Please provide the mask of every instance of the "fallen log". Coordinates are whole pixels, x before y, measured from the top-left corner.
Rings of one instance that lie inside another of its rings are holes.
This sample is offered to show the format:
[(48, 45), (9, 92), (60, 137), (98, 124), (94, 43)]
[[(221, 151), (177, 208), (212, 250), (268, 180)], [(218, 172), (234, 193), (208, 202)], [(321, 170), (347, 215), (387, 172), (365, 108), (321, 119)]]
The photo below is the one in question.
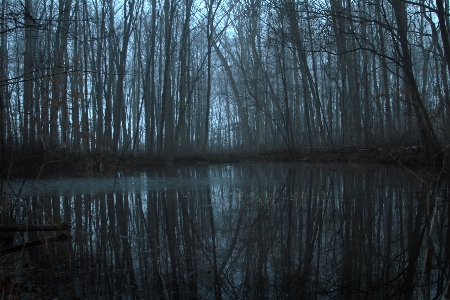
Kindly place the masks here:
[(0, 224), (0, 232), (8, 232), (25, 231), (23, 232), (32, 231), (62, 231), (67, 230), (71, 228), (71, 225), (63, 223), (61, 224), (37, 224), (39, 225), (31, 224)]

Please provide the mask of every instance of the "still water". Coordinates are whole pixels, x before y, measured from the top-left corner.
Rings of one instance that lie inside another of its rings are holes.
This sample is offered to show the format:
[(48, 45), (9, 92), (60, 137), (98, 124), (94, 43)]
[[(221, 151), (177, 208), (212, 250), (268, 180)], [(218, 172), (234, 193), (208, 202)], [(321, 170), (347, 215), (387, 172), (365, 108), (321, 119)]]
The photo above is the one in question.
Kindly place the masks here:
[[(441, 299), (448, 289), (450, 274), (449, 188), (447, 182), (424, 181), (394, 167), (340, 164), (241, 163), (229, 165), (201, 165), (179, 166), (120, 173), (115, 176), (99, 178), (72, 178), (11, 181), (5, 188), (11, 204), (2, 206), (2, 223), (55, 224), (68, 223), (73, 227), (67, 231), (72, 237), (69, 241), (49, 244), (1, 257), (3, 274), (13, 274), (17, 279), (17, 294), (24, 299), (36, 294), (41, 298), (76, 299), (379, 299), (403, 298)], [(13, 247), (62, 232), (15, 233)]]

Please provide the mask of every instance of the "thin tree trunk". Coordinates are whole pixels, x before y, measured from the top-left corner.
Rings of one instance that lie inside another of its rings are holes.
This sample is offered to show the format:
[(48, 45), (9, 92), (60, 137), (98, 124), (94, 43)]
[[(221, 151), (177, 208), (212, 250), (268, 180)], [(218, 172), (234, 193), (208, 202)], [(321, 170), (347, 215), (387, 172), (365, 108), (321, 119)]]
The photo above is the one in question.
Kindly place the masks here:
[[(313, 121), (318, 123), (319, 131), (317, 136), (321, 137), (325, 133), (321, 119), (320, 112), (320, 105), (321, 107), (319, 96), (310, 70), (308, 65), (303, 38), (301, 36), (296, 13), (295, 4), (292, 0), (290, 0), (285, 3), (286, 7), (285, 7), (287, 15), (289, 22), (291, 32), (290, 33), (297, 52), (298, 58), (298, 62), (301, 73), (302, 74), (301, 78), (303, 86), (305, 102), (314, 103), (317, 109), (318, 115), (316, 115), (316, 120)], [(315, 147), (315, 142), (312, 138), (317, 134), (313, 134), (311, 137), (310, 145), (311, 149)], [(311, 126), (311, 130), (315, 130), (315, 126)], [(312, 118), (310, 121), (313, 122)]]
[(188, 105), (188, 101), (187, 101), (189, 85), (188, 86), (190, 73), (189, 71), (188, 58), (190, 54), (190, 42), (189, 44), (190, 36), (190, 28), (191, 10), (193, 2), (192, 0), (185, 0), (185, 20), (183, 24), (182, 36), (181, 37), (180, 58), (180, 76), (179, 99), (179, 110), (178, 122), (176, 127), (175, 140), (177, 144), (178, 149), (184, 149), (186, 137), (185, 135), (186, 119), (186, 106)]
[(442, 0), (436, 0), (437, 12), (438, 17), (439, 21), (439, 26), (441, 34), (442, 43), (443, 43), (444, 52), (447, 64), (448, 72), (450, 75), (450, 49), (449, 34), (446, 20), (445, 15), (445, 11), (444, 7), (443, 2)]
[[(124, 21), (124, 30), (121, 48), (117, 59), (117, 53), (116, 55), (117, 83), (114, 95), (114, 114), (113, 112), (114, 124), (113, 141), (114, 145), (113, 150), (118, 151), (120, 147), (126, 147), (126, 144), (130, 142), (126, 132), (126, 109), (124, 89), (124, 84), (126, 71), (128, 47), (133, 27), (134, 18), (135, 0), (131, 0), (125, 5), (123, 21)], [(120, 133), (122, 130), (122, 139), (120, 139)], [(127, 6), (129, 10), (125, 9)]]
[[(80, 147), (81, 138), (80, 133), (80, 118), (79, 120), (80, 113), (79, 108), (80, 100), (80, 95), (83, 95), (83, 78), (82, 74), (77, 73), (72, 76), (71, 80), (72, 108), (72, 129), (71, 127), (72, 135), (72, 141), (71, 146), (74, 151), (79, 151)], [(79, 23), (75, 21), (74, 28), (74, 36), (77, 37), (74, 41), (74, 70), (80, 70), (82, 65), (81, 52), (79, 48)], [(80, 8), (80, 4), (78, 0), (75, 0), (75, 20), (79, 19), (78, 18)]]
[(223, 67), (225, 70), (230, 81), (231, 88), (236, 101), (238, 112), (239, 117), (243, 128), (244, 138), (248, 145), (253, 145), (253, 140), (250, 129), (248, 119), (248, 114), (245, 112), (241, 97), (239, 92), (237, 83), (234, 78), (231, 68), (227, 60), (220, 49), (213, 40), (213, 47), (221, 62)]
[(407, 16), (405, 3), (400, 0), (393, 0), (392, 3), (398, 27), (397, 32), (400, 44), (398, 49), (401, 59), (400, 63), (405, 76), (404, 78), (408, 93), (411, 98), (412, 104), (413, 105), (424, 147), (428, 157), (440, 151), (441, 147), (439, 141), (436, 136), (430, 119), (427, 111), (422, 101), (415, 77), (413, 71), (413, 65), (407, 35)]
[[(6, 153), (7, 144), (8, 128), (11, 128), (11, 123), (8, 119), (8, 114), (7, 107), (9, 107), (8, 102), (8, 85), (2, 82), (0, 84), (0, 153), (0, 157), (2, 162), (6, 161), (5, 153)], [(7, 79), (9, 61), (8, 60), (8, 51), (6, 42), (7, 40), (6, 24), (3, 22), (1, 22), (0, 27), (0, 32), (3, 32), (0, 36), (0, 76), (1, 80)], [(6, 1), (2, 1), (1, 6), (0, 19), (5, 20)], [(0, 192), (3, 193), (3, 188), (4, 180), (2, 180), (0, 184), (1, 185)], [(4, 174), (3, 165), (5, 164), (2, 163), (0, 171)]]
[(164, 52), (165, 54), (162, 97), (162, 109), (158, 137), (158, 155), (161, 156), (164, 150), (165, 155), (170, 157), (173, 152), (173, 123), (172, 108), (171, 73), (170, 75), (171, 67), (171, 47), (174, 12), (176, 5), (169, 0), (164, 0), (165, 31)]
[(23, 70), (24, 74), (23, 101), (23, 115), (22, 134), (23, 138), (22, 143), (25, 151), (29, 151), (29, 136), (30, 130), (29, 126), (30, 114), (31, 103), (33, 102), (33, 68), (32, 33), (32, 28), (34, 24), (34, 19), (32, 16), (33, 11), (33, 7), (32, 0), (26, 0), (24, 9), (25, 11), (25, 41), (24, 62), (24, 66)]
[[(97, 114), (96, 119), (95, 128), (96, 144), (91, 146), (99, 151), (103, 150), (105, 141), (106, 140), (104, 136), (106, 132), (104, 118), (103, 88), (104, 82), (103, 83), (102, 60), (104, 47), (104, 43), (103, 38), (105, 35), (106, 13), (105, 9), (105, 5), (102, 5), (101, 10), (101, 15), (99, 15), (97, 6), (95, 9), (96, 13), (96, 17), (100, 22), (100, 28), (98, 28), (99, 33), (98, 34), (100, 38), (97, 40), (96, 47), (92, 38), (91, 43), (91, 50), (93, 57), (91, 60), (93, 65), (97, 71), (93, 76), (94, 87), (93, 88), (93, 107), (93, 115)], [(87, 16), (87, 7), (85, 7), (86, 14), (85, 19)]]
[[(54, 60), (52, 94), (50, 114), (50, 147), (54, 148), (60, 143), (60, 134), (62, 136), (66, 134), (64, 124), (59, 124), (58, 119), (59, 118), (61, 105), (65, 104), (67, 100), (67, 93), (66, 89), (67, 85), (67, 70), (66, 66), (67, 60), (67, 44), (70, 22), (70, 11), (72, 4), (72, 0), (59, 0), (59, 9), (57, 30), (55, 34), (54, 53)], [(61, 132), (59, 125), (61, 125)]]

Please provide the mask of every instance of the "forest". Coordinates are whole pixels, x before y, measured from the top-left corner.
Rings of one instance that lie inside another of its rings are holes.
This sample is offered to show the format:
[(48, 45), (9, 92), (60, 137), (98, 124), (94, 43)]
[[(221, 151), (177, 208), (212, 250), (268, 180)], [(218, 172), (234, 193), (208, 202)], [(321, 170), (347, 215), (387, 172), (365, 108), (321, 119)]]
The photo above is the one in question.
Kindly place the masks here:
[(442, 0), (332, 0), (328, 1), (294, 0), (0, 0), (0, 18), (0, 292), (0, 299), (398, 299), (445, 299), (450, 291), (450, 79), (450, 2)]
[(347, 147), (420, 147), (429, 157), (442, 152), (450, 138), (450, 81), (449, 2), (440, 0), (293, 1), (158, 0), (57, 0), (2, 0), (0, 16), (0, 47), (1, 147), (3, 160), (43, 153), (47, 155), (59, 152), (121, 154), (168, 158), (211, 153), (240, 152), (263, 153), (274, 151), (290, 153)]

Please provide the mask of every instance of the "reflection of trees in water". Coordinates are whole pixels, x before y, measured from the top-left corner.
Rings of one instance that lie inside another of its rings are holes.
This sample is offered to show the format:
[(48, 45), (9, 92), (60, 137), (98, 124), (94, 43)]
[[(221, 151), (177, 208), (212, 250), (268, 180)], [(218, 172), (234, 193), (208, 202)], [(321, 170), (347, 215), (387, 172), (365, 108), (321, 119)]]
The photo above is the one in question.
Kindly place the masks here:
[[(450, 235), (448, 225), (448, 187), (440, 188), (436, 213), (430, 234), (430, 227), (435, 193), (433, 183), (423, 183), (380, 169), (363, 170), (355, 172), (333, 169), (270, 169), (256, 168), (233, 169), (234, 176), (256, 179), (254, 185), (214, 186), (207, 188), (171, 189), (124, 194), (85, 196), (74, 196), (72, 208), (66, 198), (51, 203), (51, 215), (57, 218), (72, 216), (75, 236), (72, 248), (68, 251), (71, 262), (69, 267), (57, 267), (65, 272), (73, 271), (74, 293), (80, 298), (89, 298), (126, 296), (169, 299), (181, 298), (230, 299), (294, 299), (342, 299), (383, 299), (402, 296), (409, 298), (420, 293), (423, 298), (429, 299), (442, 294), (449, 279)], [(191, 172), (189, 176), (207, 176), (200, 172)]]

